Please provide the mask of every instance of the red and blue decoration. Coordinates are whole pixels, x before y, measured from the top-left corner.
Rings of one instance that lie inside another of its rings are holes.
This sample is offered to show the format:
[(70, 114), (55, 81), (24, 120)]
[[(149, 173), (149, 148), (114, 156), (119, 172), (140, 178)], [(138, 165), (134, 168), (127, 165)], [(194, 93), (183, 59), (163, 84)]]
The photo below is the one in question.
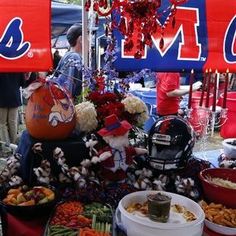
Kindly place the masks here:
[[(140, 0), (136, 1), (124, 0), (116, 0), (112, 2), (109, 8), (107, 0), (95, 0), (92, 7), (95, 12), (100, 16), (107, 16), (112, 13), (114, 17), (113, 18), (111, 26), (111, 29), (118, 29), (121, 33), (125, 39), (124, 50), (130, 52), (135, 46), (132, 37), (134, 30), (138, 38), (138, 44), (134, 53), (134, 57), (139, 60), (142, 56), (142, 52), (144, 49), (145, 45), (152, 47), (152, 40), (151, 36), (156, 33), (157, 29), (161, 31), (161, 35), (163, 35), (166, 25), (172, 22), (172, 26), (175, 27), (175, 20), (174, 16), (176, 12), (177, 6), (182, 4), (186, 2), (186, 0), (169, 0), (169, 5), (163, 12), (169, 11), (168, 15), (164, 24), (159, 28), (159, 19), (163, 13), (159, 11), (162, 5), (162, 0)], [(91, 5), (91, 0), (87, 0), (85, 4), (85, 9), (88, 11)], [(160, 42), (160, 47), (163, 47), (164, 43), (163, 36)], [(117, 16), (119, 16), (117, 20)]]

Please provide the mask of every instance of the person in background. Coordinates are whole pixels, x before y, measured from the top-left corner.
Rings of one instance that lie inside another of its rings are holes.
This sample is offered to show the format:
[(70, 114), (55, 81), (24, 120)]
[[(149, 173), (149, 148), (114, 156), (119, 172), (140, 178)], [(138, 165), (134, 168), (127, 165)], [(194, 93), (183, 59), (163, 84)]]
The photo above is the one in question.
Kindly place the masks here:
[(56, 74), (60, 74), (57, 77), (56, 81), (62, 86), (63, 86), (69, 91), (73, 98), (75, 98), (81, 94), (82, 88), (82, 73), (81, 69), (82, 63), (82, 56), (81, 58), (82, 50), (82, 28), (80, 25), (74, 24), (76, 25), (71, 26), (67, 32), (67, 39), (69, 43), (70, 47), (70, 49), (61, 59), (56, 69)]
[(61, 60), (61, 55), (59, 53), (58, 49), (56, 49), (53, 55), (53, 69), (56, 69), (58, 65), (60, 60)]
[[(188, 85), (180, 86), (180, 74), (178, 73), (166, 72), (165, 73), (161, 72), (162, 73), (157, 73), (157, 77), (156, 75), (157, 81), (157, 112), (158, 116), (174, 115), (178, 115), (179, 111), (180, 96), (181, 97), (189, 93), (190, 86)], [(198, 90), (201, 86), (203, 84), (199, 81), (193, 84), (193, 91), (194, 91)]]
[[(25, 73), (0, 73), (0, 86), (1, 90), (0, 97), (0, 141), (8, 144), (12, 143), (15, 144), (17, 139), (18, 125), (18, 109), (22, 104), (21, 93), (20, 89), (23, 85), (24, 87), (25, 79)], [(9, 150), (10, 149), (4, 148), (3, 151), (8, 152)]]
[(228, 77), (230, 78), (229, 81), (229, 90), (232, 91), (236, 91), (236, 73), (230, 73), (232, 74)]

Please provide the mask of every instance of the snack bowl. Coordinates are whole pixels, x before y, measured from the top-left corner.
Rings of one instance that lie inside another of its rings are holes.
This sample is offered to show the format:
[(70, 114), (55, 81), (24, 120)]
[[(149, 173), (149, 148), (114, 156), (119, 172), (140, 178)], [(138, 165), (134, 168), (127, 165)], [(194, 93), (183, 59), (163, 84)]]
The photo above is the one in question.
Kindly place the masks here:
[(227, 158), (232, 159), (236, 159), (236, 138), (227, 138), (229, 139), (224, 139), (222, 142), (224, 153)]
[(236, 208), (236, 201), (233, 201), (233, 199), (236, 199), (236, 189), (227, 188), (214, 183), (209, 179), (212, 178), (219, 178), (225, 180), (232, 181), (230, 182), (236, 183), (236, 171), (235, 169), (225, 168), (208, 168), (203, 170), (199, 173), (199, 177), (201, 181), (205, 198), (210, 202), (219, 203), (231, 208)]
[(22, 186), (17, 186), (5, 188), (2, 192), (1, 197), (0, 203), (5, 210), (11, 214), (25, 218), (37, 217), (43, 215), (49, 214), (55, 205), (57, 201), (58, 197), (56, 189), (52, 186), (47, 185), (40, 185), (29, 187), (25, 185), (20, 185)]
[(221, 225), (217, 224), (206, 219), (205, 220), (205, 225), (211, 230), (217, 233), (224, 235), (236, 235), (236, 228), (228, 227)]
[[(116, 211), (116, 222), (120, 228), (126, 231), (127, 235), (130, 236), (144, 235), (147, 236), (159, 235), (166, 236), (174, 236), (178, 235), (185, 236), (197, 236), (202, 235), (205, 216), (204, 212), (198, 204), (190, 199), (186, 197), (176, 194), (168, 192), (158, 191), (138, 191), (127, 195), (120, 200), (118, 207)], [(129, 205), (135, 203), (139, 203), (143, 204), (147, 200), (147, 196), (151, 194), (155, 194), (159, 192), (171, 196), (171, 204), (179, 204), (185, 207), (195, 215), (196, 219), (192, 221), (188, 222), (181, 222), (172, 217), (172, 215), (170, 212), (170, 217), (167, 223), (162, 223), (150, 220), (148, 216), (142, 216), (135, 214), (129, 213), (126, 209)]]

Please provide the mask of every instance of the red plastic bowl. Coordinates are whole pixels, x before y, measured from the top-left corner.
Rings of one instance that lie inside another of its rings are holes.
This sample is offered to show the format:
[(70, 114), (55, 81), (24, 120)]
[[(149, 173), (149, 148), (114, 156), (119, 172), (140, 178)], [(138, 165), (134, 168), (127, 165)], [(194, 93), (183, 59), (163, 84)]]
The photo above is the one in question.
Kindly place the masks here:
[(220, 203), (228, 207), (232, 208), (236, 208), (236, 200), (235, 202), (236, 196), (236, 189), (231, 189), (219, 186), (210, 182), (207, 180), (207, 176), (212, 177), (216, 177), (231, 181), (235, 183), (236, 183), (236, 170), (227, 168), (209, 168), (200, 172), (199, 176), (202, 184), (205, 197), (209, 202)]

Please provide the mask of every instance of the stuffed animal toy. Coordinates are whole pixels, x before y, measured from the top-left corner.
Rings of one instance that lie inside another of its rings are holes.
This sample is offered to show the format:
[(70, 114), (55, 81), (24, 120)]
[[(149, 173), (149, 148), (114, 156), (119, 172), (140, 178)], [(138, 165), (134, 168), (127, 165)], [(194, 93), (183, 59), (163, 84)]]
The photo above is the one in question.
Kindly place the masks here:
[(138, 155), (142, 155), (147, 154), (148, 151), (146, 149), (130, 146), (128, 137), (130, 129), (132, 128), (131, 124), (125, 120), (119, 121), (116, 115), (113, 114), (105, 118), (105, 127), (99, 130), (98, 133), (105, 141), (107, 145), (99, 151), (97, 156), (93, 157), (91, 161), (92, 163), (99, 164), (100, 168), (100, 174), (103, 179), (108, 182), (124, 182), (126, 178), (126, 171), (129, 166), (133, 163), (133, 158)]
[[(8, 181), (14, 176), (16, 176), (19, 170), (20, 166), (20, 158), (21, 158), (20, 154), (16, 153), (7, 158), (5, 162), (3, 162), (2, 167), (0, 173), (0, 185)], [(14, 179), (16, 178), (14, 178), (11, 180), (14, 185)]]
[(51, 179), (52, 179), (51, 174), (51, 169), (50, 162), (46, 160), (42, 160), (40, 166), (36, 168), (33, 168), (33, 171), (37, 178), (38, 182), (46, 184), (49, 184)]

